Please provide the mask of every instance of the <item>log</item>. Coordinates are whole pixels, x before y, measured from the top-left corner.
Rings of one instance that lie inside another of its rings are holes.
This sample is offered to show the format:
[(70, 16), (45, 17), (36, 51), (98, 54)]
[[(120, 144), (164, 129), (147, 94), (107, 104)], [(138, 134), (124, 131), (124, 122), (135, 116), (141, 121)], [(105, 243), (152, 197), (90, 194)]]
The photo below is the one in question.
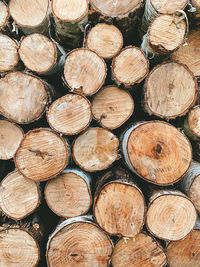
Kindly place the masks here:
[(49, 129), (41, 128), (29, 131), (24, 137), (18, 149), (14, 158), (16, 167), (20, 174), (27, 178), (37, 182), (47, 180), (54, 177), (60, 173), (68, 165), (70, 154), (69, 148), (66, 139), (63, 138), (56, 133)]
[(169, 241), (175, 241), (180, 240), (184, 238), (192, 231), (195, 226), (197, 218), (197, 214), (194, 206), (191, 200), (185, 195), (179, 191), (171, 190), (160, 190), (153, 192), (150, 198), (146, 218), (146, 226), (149, 231), (157, 238)]
[(198, 212), (200, 213), (200, 194), (199, 190), (200, 180), (200, 163), (193, 161), (187, 173), (185, 174), (180, 183), (182, 191), (190, 198)]
[(151, 115), (155, 115), (158, 117), (167, 119), (174, 119), (181, 116), (185, 115), (191, 107), (195, 104), (197, 96), (197, 90), (198, 86), (195, 78), (191, 71), (184, 65), (179, 63), (173, 62), (165, 62), (161, 64), (154, 67), (148, 76), (145, 83), (144, 88), (144, 100), (145, 110)]
[(190, 109), (187, 116), (184, 120), (184, 131), (192, 140), (196, 141), (200, 141), (200, 105), (197, 105)]
[(179, 49), (172, 54), (171, 57), (172, 60), (187, 65), (187, 66), (193, 73), (196, 77), (200, 76), (200, 64), (198, 59), (200, 55), (200, 31), (197, 29), (193, 29), (189, 32), (186, 43), (179, 47)]
[(0, 31), (5, 27), (8, 22), (8, 21), (10, 17), (10, 16), (7, 5), (3, 2), (1, 0), (0, 2)]
[(9, 120), (2, 120), (4, 119), (0, 120), (0, 137), (1, 135), (0, 142), (0, 159), (3, 160), (7, 160), (13, 158), (23, 138), (24, 134), (23, 130), (17, 125), (8, 121)]
[(112, 70), (113, 78), (117, 85), (123, 84), (126, 87), (133, 85), (136, 83), (140, 83), (147, 75), (149, 70), (149, 63), (144, 53), (140, 48), (132, 46), (130, 46), (123, 49), (122, 50), (119, 55), (118, 55), (113, 59), (112, 64)]
[(162, 247), (155, 239), (148, 234), (146, 233), (140, 233), (133, 238), (121, 238), (117, 243), (114, 248), (114, 249), (111, 260), (113, 267), (121, 267), (125, 266), (134, 267), (144, 266), (153, 267), (153, 266), (157, 267), (161, 267), (166, 266), (167, 261), (166, 256)]
[(84, 266), (91, 267), (95, 266), (102, 267), (108, 267), (113, 248), (112, 242), (108, 236), (87, 216), (83, 216), (81, 217), (76, 217), (72, 219), (68, 219), (61, 223), (49, 238), (47, 246), (47, 262), (49, 267), (59, 267), (64, 266), (73, 267)]
[(36, 210), (40, 204), (41, 193), (40, 190), (39, 185), (29, 179), (25, 178), (21, 175), (15, 170), (7, 175), (1, 182), (0, 187), (0, 207), (2, 212), (8, 217), (14, 220), (20, 220), (25, 218)]
[(98, 181), (98, 185), (95, 194), (93, 208), (93, 212), (96, 221), (99, 225), (104, 230), (111, 235), (123, 236), (128, 237), (133, 237), (139, 233), (143, 227), (146, 209), (144, 197), (141, 191), (132, 178), (128, 172), (122, 169), (118, 168), (108, 172)]
[(194, 25), (198, 27), (200, 24), (200, 1), (198, 0), (191, 0), (190, 2), (192, 6), (191, 7), (189, 11), (190, 12), (192, 12), (192, 21)]
[(43, 114), (47, 106), (49, 105), (50, 97), (47, 85), (43, 82), (37, 77), (26, 73), (18, 72), (10, 72), (5, 77), (0, 79), (0, 110), (1, 114), (10, 120), (20, 124), (27, 124), (39, 119)]
[(151, 183), (164, 186), (172, 184), (180, 180), (189, 168), (192, 158), (192, 150), (191, 145), (187, 138), (178, 130), (173, 126), (165, 122), (159, 121), (151, 121), (147, 122), (140, 122), (133, 124), (130, 128), (126, 130), (122, 137), (122, 150), (126, 164), (131, 170), (143, 179), (144, 179)]
[(112, 85), (113, 86), (109, 86), (105, 87), (96, 94), (92, 102), (92, 112), (94, 119), (98, 121), (102, 127), (104, 127), (112, 130), (117, 128), (124, 124), (130, 117), (133, 113), (134, 109), (134, 101), (130, 94), (128, 92), (117, 87)]
[(64, 70), (64, 79), (66, 84), (72, 92), (80, 93), (89, 96), (95, 94), (102, 86), (104, 82), (106, 77), (107, 71), (106, 65), (103, 59), (94, 52), (88, 49), (81, 48), (77, 49), (71, 51), (67, 56), (65, 63)]
[(83, 133), (75, 139), (72, 149), (72, 154), (74, 162), (82, 169), (88, 172), (93, 172), (106, 169), (111, 166), (114, 161), (118, 159), (118, 151), (119, 141), (117, 137), (111, 132), (105, 129), (96, 127), (98, 128), (90, 128)]
[(89, 31), (85, 42), (86, 42), (86, 46), (91, 50), (97, 53), (97, 54), (105, 59), (109, 59), (114, 57), (119, 53), (122, 48), (123, 44), (123, 36), (119, 29), (113, 25), (108, 24), (104, 23), (99, 23)]
[(31, 70), (40, 74), (49, 75), (53, 74), (57, 72), (61, 71), (64, 65), (65, 59), (66, 54), (62, 47), (45, 36), (44, 35), (35, 33), (28, 36), (24, 38), (21, 42), (19, 49), (19, 54), (21, 59), (26, 67)]
[(12, 70), (17, 64), (19, 60), (18, 47), (18, 46), (15, 40), (10, 38), (9, 36), (2, 34), (0, 34), (0, 72), (4, 72)]
[(50, 4), (49, 0), (26, 0), (25, 2), (22, 0), (10, 0), (8, 5), (9, 11), (10, 14), (14, 21), (22, 30), (26, 35), (34, 33), (48, 34), (49, 22), (50, 24), (49, 17), (49, 12)]
[(56, 214), (61, 217), (66, 218), (78, 216), (85, 214), (88, 212), (92, 203), (91, 187), (92, 181), (90, 176), (81, 170), (68, 168), (55, 178), (47, 182), (44, 193), (46, 201), (50, 209)]
[(61, 41), (62, 41), (68, 44), (66, 45), (71, 48), (74, 47), (79, 47), (83, 45), (81, 45), (81, 41), (83, 38), (83, 33), (88, 22), (88, 0), (73, 0), (69, 1), (59, 0), (53, 0), (52, 3), (52, 10), (55, 26), (55, 33)]
[(49, 109), (47, 113), (47, 119), (51, 128), (52, 128), (56, 131), (65, 135), (74, 135), (79, 133), (88, 127), (90, 123), (92, 118), (91, 105), (89, 101), (86, 97), (76, 94), (68, 94), (53, 102)]

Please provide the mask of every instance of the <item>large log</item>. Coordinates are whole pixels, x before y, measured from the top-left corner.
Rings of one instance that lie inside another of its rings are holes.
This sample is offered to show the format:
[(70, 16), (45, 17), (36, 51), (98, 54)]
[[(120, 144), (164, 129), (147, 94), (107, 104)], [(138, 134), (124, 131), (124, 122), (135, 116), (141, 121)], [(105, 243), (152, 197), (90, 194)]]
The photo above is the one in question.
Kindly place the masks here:
[(72, 219), (65, 220), (64, 222), (60, 224), (50, 237), (47, 246), (47, 262), (49, 267), (63, 267), (61, 266), (76, 267), (83, 266), (92, 267), (96, 266), (101, 267), (108, 267), (113, 248), (112, 242), (108, 236), (95, 224), (91, 218), (86, 216), (81, 217), (76, 217)]
[(172, 184), (180, 180), (189, 168), (192, 158), (192, 150), (191, 145), (187, 138), (178, 130), (173, 126), (167, 123), (160, 121), (150, 121), (148, 122), (140, 122), (133, 125), (127, 130), (122, 137), (122, 150), (127, 166), (134, 172), (142, 178), (152, 183), (157, 184), (162, 186)]

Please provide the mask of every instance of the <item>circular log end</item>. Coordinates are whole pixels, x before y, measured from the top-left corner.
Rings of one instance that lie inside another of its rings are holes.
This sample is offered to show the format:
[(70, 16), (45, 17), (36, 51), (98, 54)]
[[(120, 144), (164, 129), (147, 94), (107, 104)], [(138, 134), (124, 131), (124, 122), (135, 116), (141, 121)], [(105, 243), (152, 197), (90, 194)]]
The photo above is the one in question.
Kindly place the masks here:
[(168, 1), (158, 0), (150, 0), (152, 5), (157, 12), (161, 14), (173, 14), (178, 10), (183, 10), (186, 6), (188, 2), (187, 0), (179, 0), (181, 1), (173, 0)]
[(88, 49), (79, 48), (81, 49), (76, 49), (70, 52), (67, 57), (64, 68), (64, 75), (65, 81), (67, 85), (72, 91), (80, 93), (86, 95), (91, 95), (95, 93), (100, 89), (103, 84), (106, 77), (107, 71), (106, 65), (103, 59), (94, 52)]
[(80, 135), (75, 141), (72, 150), (73, 150), (72, 154), (73, 158), (77, 165), (78, 165), (83, 169), (89, 172), (93, 172), (106, 169), (118, 158), (118, 152), (119, 140), (114, 134), (109, 131), (102, 128), (90, 128)]
[(8, 8), (1, 0), (0, 5), (0, 29), (2, 29), (7, 23), (10, 16), (8, 9)]
[(123, 38), (122, 34), (119, 30), (118, 28), (113, 25), (111, 25), (103, 23), (99, 23), (89, 31), (89, 32), (86, 39), (86, 44), (89, 49), (95, 52), (100, 56), (104, 58), (112, 58), (117, 55), (120, 51), (123, 45)]
[(15, 156), (15, 161), (16, 167), (21, 174), (26, 177), (32, 180), (37, 181), (41, 181), (49, 179), (56, 176), (58, 174), (65, 168), (68, 163), (69, 159), (69, 150), (67, 145), (64, 139), (54, 132), (50, 130), (41, 128), (29, 131), (24, 137), (19, 148), (18, 149)]
[(199, 138), (200, 138), (200, 106), (198, 106), (200, 105), (196, 106), (189, 111), (188, 116), (188, 122), (190, 130)]
[(197, 175), (194, 179), (189, 190), (188, 195), (192, 201), (198, 212), (200, 213), (200, 189), (199, 191), (200, 183), (200, 175)]
[(88, 127), (92, 118), (91, 105), (87, 98), (77, 94), (68, 94), (58, 99), (51, 105), (47, 114), (47, 119), (51, 127), (57, 131), (65, 135), (72, 135), (80, 133), (82, 131)]

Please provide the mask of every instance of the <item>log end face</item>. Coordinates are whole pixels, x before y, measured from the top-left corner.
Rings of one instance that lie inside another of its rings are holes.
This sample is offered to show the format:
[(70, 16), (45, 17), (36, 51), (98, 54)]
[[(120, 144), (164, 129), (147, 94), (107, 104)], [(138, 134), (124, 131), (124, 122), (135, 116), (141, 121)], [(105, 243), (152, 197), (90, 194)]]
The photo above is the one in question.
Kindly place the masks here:
[(200, 192), (199, 188), (200, 184), (200, 175), (199, 175), (195, 177), (194, 181), (193, 181), (188, 193), (189, 196), (198, 212), (200, 213)]
[(174, 14), (177, 10), (181, 10), (184, 9), (188, 2), (187, 0), (179, 0), (181, 1), (173, 0), (169, 1), (157, 0), (150, 0), (152, 5), (157, 12), (161, 14)]
[(0, 29), (2, 29), (7, 23), (10, 16), (8, 9), (8, 8), (1, 0), (0, 5)]
[(193, 134), (198, 138), (200, 138), (200, 106), (195, 106), (194, 108), (189, 111), (188, 117), (188, 121), (189, 127)]

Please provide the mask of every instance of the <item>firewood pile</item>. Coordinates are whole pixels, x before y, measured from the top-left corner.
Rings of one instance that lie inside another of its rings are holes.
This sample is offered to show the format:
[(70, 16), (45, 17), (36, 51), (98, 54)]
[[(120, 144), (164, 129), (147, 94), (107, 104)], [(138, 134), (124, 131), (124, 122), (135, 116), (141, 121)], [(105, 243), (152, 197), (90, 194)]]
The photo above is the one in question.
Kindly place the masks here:
[(200, 73), (200, 0), (67, 0), (0, 0), (0, 179), (0, 267), (155, 267), (167, 266), (174, 267), (200, 267), (200, 191), (200, 99), (198, 88)]

